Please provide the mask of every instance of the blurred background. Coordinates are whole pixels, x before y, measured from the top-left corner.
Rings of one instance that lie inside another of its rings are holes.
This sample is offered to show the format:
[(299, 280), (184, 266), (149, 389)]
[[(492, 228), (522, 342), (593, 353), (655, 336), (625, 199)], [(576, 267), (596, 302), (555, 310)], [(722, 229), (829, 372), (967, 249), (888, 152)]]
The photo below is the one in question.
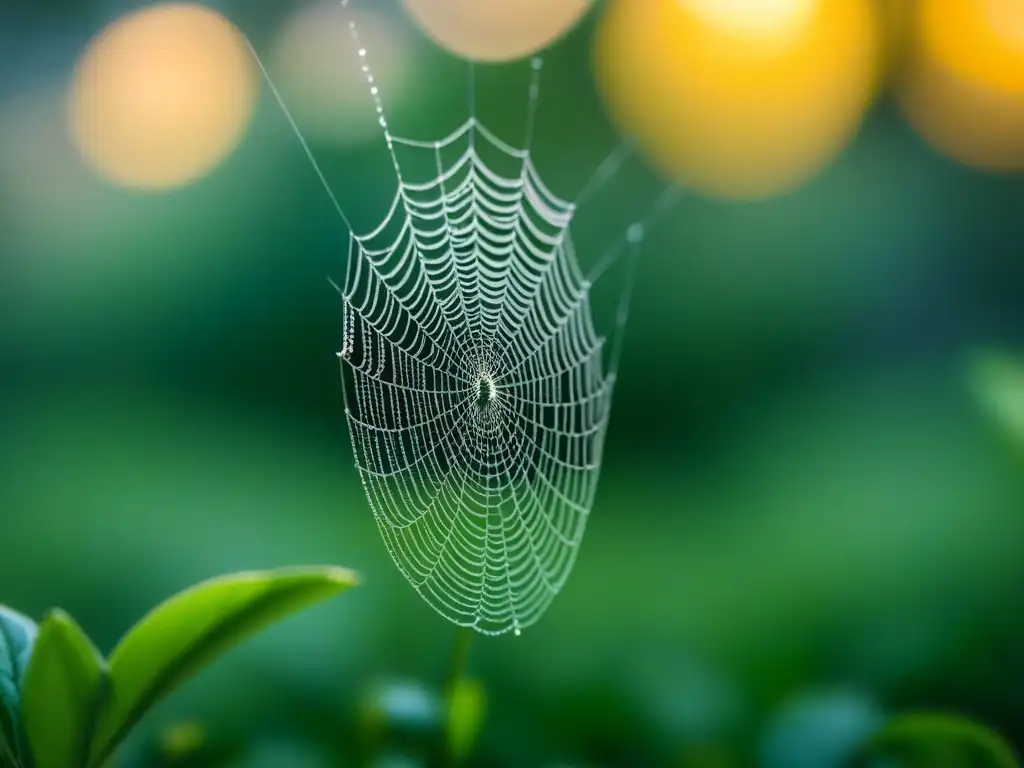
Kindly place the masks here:
[[(574, 574), (543, 620), (521, 636), (479, 640), (470, 665), (487, 688), (488, 714), (476, 765), (830, 766), (889, 713), (917, 707), (963, 712), (1024, 746), (1023, 467), (969, 387), (968, 365), (977, 349), (1024, 344), (1024, 6), (1016, 0), (556, 0), (515, 3), (444, 0), (350, 0), (395, 134), (434, 140), (468, 116), (468, 58), (475, 59), (477, 116), (513, 144), (523, 135), (531, 54), (545, 55), (533, 145), (536, 165), (555, 192), (570, 198), (627, 135), (637, 152), (573, 225), (583, 263), (589, 263), (672, 182), (686, 192), (645, 240), (600, 488)], [(365, 585), (250, 642), (157, 709), (128, 751), (145, 762), (159, 743), (192, 743), (168, 726), (187, 721), (248, 765), (328, 766), (382, 754), (364, 735), (367, 712), (383, 709), (406, 763), (433, 717), (430, 691), (442, 678), (455, 630), (416, 595), (391, 563), (361, 489), (346, 432), (338, 367), (342, 304), (326, 278), (343, 278), (349, 237), (244, 40), (251, 40), (357, 230), (372, 229), (391, 200), (395, 182), (342, 10), (336, 2), (252, 0), (152, 6), (130, 0), (13, 0), (0, 13), (0, 601), (38, 618), (49, 605), (67, 608), (105, 651), (148, 606), (196, 580), (237, 569), (329, 561), (361, 571)], [(616, 277), (594, 312), (608, 329)]]

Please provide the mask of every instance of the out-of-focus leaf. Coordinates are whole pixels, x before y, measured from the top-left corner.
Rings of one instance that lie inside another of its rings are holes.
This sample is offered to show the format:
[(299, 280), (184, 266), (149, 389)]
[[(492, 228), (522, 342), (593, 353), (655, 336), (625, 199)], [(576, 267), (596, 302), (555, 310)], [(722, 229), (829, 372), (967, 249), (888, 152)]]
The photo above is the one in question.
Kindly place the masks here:
[(0, 766), (16, 765), (20, 755), (18, 728), (14, 713), (9, 709), (6, 703), (0, 701)]
[(194, 720), (181, 720), (161, 729), (145, 751), (134, 753), (138, 764), (150, 765), (156, 768), (226, 768), (252, 768), (252, 764), (246, 757), (251, 745), (246, 737), (237, 733), (228, 733), (208, 728), (204, 723)]
[(97, 708), (106, 690), (106, 667), (102, 658), (76, 623), (62, 610), (53, 610), (42, 622), (22, 685), (22, 717), (35, 768), (77, 768), (84, 764)]
[(9, 714), (5, 711), (0, 711), (0, 766), (16, 765), (17, 751), (14, 744), (13, 736), (9, 736), (8, 732), (13, 730), (12, 723), (9, 722)]
[(14, 758), (23, 755), (24, 746), (19, 718), (21, 709), (20, 692), (22, 682), (39, 629), (32, 620), (4, 606), (0, 606), (0, 758)]
[[(340, 764), (338, 756), (326, 751), (323, 746), (312, 743), (307, 740), (299, 740), (272, 738), (259, 740), (247, 746), (242, 758), (228, 764), (240, 768), (334, 768)], [(210, 768), (220, 768), (226, 764), (223, 762), (211, 764)]]
[(377, 748), (384, 744), (410, 749), (435, 748), (440, 743), (444, 725), (443, 702), (434, 690), (416, 681), (390, 680), (374, 686), (365, 697), (362, 707), (363, 734), (371, 748)]
[(160, 753), (169, 759), (175, 759), (186, 758), (202, 749), (207, 742), (207, 736), (205, 728), (200, 723), (193, 721), (186, 721), (170, 726), (161, 733), (159, 740)]
[(1024, 451), (1024, 361), (1003, 353), (992, 351), (978, 353), (973, 360), (970, 371), (972, 384), (975, 394), (983, 405), (1017, 445)]
[(448, 692), (447, 705), (447, 736), (449, 752), (456, 762), (461, 762), (471, 753), (483, 724), (486, 711), (486, 697), (484, 688), (478, 680), (467, 677), (459, 677)]
[(100, 712), (89, 765), (100, 766), (128, 731), (152, 705), (222, 653), (268, 625), (314, 603), (343, 592), (357, 583), (357, 576), (349, 570), (333, 567), (310, 567), (234, 574), (204, 582), (176, 595), (154, 609), (126, 634), (110, 656), (111, 695)]
[(762, 739), (758, 764), (762, 768), (842, 768), (856, 755), (858, 750), (885, 722), (885, 715), (872, 700), (857, 691), (840, 689), (816, 691), (802, 694), (783, 706), (769, 720)]
[(885, 760), (895, 760), (897, 765), (908, 768), (1020, 768), (1020, 761), (1010, 746), (994, 731), (975, 722), (953, 715), (923, 712), (898, 715), (888, 722), (862, 747), (853, 765), (868, 767), (878, 764)]
[(731, 749), (723, 745), (709, 745), (707, 746), (693, 746), (685, 748), (679, 757), (677, 768), (739, 768), (743, 763), (740, 757)]
[(370, 763), (370, 768), (425, 768), (425, 763), (416, 758), (397, 751), (390, 751), (377, 757)]

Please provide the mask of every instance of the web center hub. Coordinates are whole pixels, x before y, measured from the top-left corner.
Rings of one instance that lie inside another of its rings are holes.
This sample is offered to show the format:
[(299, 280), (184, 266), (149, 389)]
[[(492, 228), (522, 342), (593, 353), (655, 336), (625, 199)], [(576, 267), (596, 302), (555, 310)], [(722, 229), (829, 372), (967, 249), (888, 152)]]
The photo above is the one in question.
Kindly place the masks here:
[(477, 379), (475, 397), (475, 401), (478, 408), (483, 409), (489, 406), (492, 401), (494, 401), (497, 395), (497, 388), (494, 381), (490, 376), (482, 375)]

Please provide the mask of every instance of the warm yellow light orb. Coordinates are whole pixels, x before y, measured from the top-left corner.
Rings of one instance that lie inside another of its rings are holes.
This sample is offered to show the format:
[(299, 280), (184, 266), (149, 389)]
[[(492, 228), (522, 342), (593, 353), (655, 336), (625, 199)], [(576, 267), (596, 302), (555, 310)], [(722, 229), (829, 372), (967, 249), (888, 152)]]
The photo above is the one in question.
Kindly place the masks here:
[(310, 137), (344, 146), (381, 138), (381, 132), (373, 102), (349, 28), (350, 20), (357, 24), (360, 40), (370, 55), (376, 87), (390, 114), (404, 102), (409, 93), (414, 63), (408, 49), (408, 42), (388, 17), (368, 9), (343, 8), (337, 0), (327, 0), (315, 4), (303, 6), (285, 25), (275, 45), (270, 66), (275, 80), (303, 132)]
[(611, 0), (598, 32), (595, 50), (596, 77), (613, 119), (666, 174), (708, 195), (730, 198), (758, 198), (794, 188), (824, 167), (853, 137), (872, 98), (877, 79), (881, 46), (879, 21), (869, 0)]
[(463, 58), (479, 61), (508, 61), (528, 56), (550, 45), (571, 30), (592, 6), (592, 0), (404, 0), (405, 7), (420, 27), (441, 46)]
[(1024, 4), (1017, 0), (920, 0), (913, 20), (911, 53), (899, 90), (900, 101), (909, 120), (923, 137), (940, 151), (965, 164), (989, 170), (1024, 170)]
[(182, 186), (213, 168), (237, 145), (251, 117), (257, 92), (257, 79), (250, 52), (238, 30), (216, 11), (198, 4), (168, 3), (150, 6), (116, 20), (93, 39), (79, 61), (73, 81), (70, 102), (70, 129), (75, 143), (88, 163), (113, 182), (134, 188), (159, 189)]
[(749, 43), (775, 45), (782, 47), (793, 44), (800, 36), (806, 33), (808, 25), (813, 19), (816, 4), (815, 0), (678, 0), (685, 6), (689, 6), (695, 16), (723, 32), (731, 33)]

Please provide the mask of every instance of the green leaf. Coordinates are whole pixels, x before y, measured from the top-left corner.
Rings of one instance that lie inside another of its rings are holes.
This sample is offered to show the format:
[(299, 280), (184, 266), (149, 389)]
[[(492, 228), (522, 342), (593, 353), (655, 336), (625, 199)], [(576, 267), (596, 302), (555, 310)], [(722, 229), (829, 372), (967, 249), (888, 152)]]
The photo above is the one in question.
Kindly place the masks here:
[(462, 762), (472, 751), (484, 721), (486, 706), (486, 698), (484, 688), (478, 680), (467, 677), (461, 677), (455, 681), (448, 693), (447, 704), (447, 730), (449, 751), (455, 762)]
[(0, 757), (14, 759), (24, 755), (24, 744), (19, 718), (21, 708), (20, 693), (22, 682), (38, 632), (37, 625), (30, 619), (4, 606), (0, 606)]
[(91, 752), (90, 766), (99, 766), (149, 708), (201, 668), (236, 644), (270, 624), (311, 604), (343, 592), (357, 583), (357, 577), (352, 571), (331, 567), (308, 568), (242, 573), (218, 578), (197, 585), (171, 598), (154, 609), (128, 632), (110, 656), (111, 695), (100, 713)]
[(971, 364), (971, 381), (975, 394), (985, 408), (1020, 448), (1024, 449), (1024, 362), (1007, 354), (993, 351), (986, 351), (976, 355)]
[(106, 669), (103, 659), (77, 624), (63, 611), (55, 608), (41, 623), (37, 640), (22, 685), (22, 717), (35, 768), (79, 768), (85, 764), (95, 715), (106, 689)]
[(1010, 746), (995, 732), (981, 725), (958, 716), (939, 713), (921, 712), (900, 715), (892, 719), (875, 734), (861, 750), (855, 765), (866, 766), (876, 764), (884, 758), (897, 759), (898, 765), (925, 768), (940, 766), (944, 768), (1020, 768), (1020, 762)]
[[(21, 751), (20, 746), (19, 727), (16, 718), (16, 710), (8, 704), (6, 700), (0, 700), (0, 766), (6, 766), (10, 764), (17, 764)], [(0, 699), (5, 699), (1, 695)]]

